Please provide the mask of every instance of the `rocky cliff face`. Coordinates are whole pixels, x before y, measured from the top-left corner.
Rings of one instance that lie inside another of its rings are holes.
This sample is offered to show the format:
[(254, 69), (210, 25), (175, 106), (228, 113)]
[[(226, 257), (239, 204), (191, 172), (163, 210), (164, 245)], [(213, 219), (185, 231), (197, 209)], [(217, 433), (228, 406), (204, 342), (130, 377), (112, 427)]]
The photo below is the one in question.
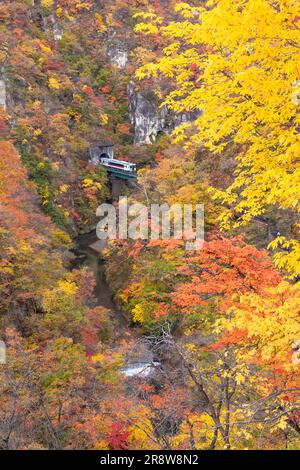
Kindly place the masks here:
[(125, 68), (128, 62), (128, 49), (126, 45), (126, 42), (122, 42), (119, 40), (113, 40), (112, 38), (107, 47), (106, 54), (111, 63), (115, 66), (121, 69)]
[(128, 87), (129, 105), (129, 110), (131, 122), (134, 127), (134, 143), (139, 144), (149, 144), (153, 142), (159, 133), (165, 131), (167, 111), (165, 107), (159, 111), (156, 106), (143, 96), (143, 94), (134, 90), (133, 83)]
[(54, 14), (52, 14), (51, 16), (50, 14), (50, 19), (52, 26), (53, 35), (55, 40), (59, 40), (62, 38), (63, 34), (63, 30), (58, 23)]
[(6, 89), (5, 80), (2, 78), (0, 78), (0, 106), (2, 106), (5, 110), (6, 108)]
[(170, 133), (178, 126), (184, 122), (195, 120), (200, 113), (198, 112), (175, 115), (168, 110), (166, 106), (159, 108), (152, 102), (144, 96), (142, 92), (135, 90), (133, 82), (128, 86), (129, 109), (129, 113), (131, 122), (134, 127), (134, 144), (150, 144), (154, 142), (159, 133)]

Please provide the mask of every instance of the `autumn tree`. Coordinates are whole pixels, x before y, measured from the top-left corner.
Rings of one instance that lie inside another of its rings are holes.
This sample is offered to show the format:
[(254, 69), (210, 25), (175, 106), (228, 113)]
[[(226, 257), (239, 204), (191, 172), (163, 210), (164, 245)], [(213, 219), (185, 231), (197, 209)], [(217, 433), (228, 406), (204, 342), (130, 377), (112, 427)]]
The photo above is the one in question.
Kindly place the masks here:
[[(70, 239), (65, 233), (49, 223), (49, 219), (40, 213), (36, 206), (37, 199), (27, 178), (26, 172), (23, 167), (18, 154), (10, 142), (2, 141), (0, 145), (0, 196), (1, 204), (0, 208), (1, 226), (0, 232), (1, 240), (1, 311), (18, 316), (18, 306), (23, 305), (34, 309), (34, 304), (39, 299), (45, 284), (55, 282), (62, 274), (65, 249), (70, 245)], [(48, 258), (49, 246), (53, 249), (51, 259)]]
[[(224, 190), (215, 191), (215, 197), (221, 199), (225, 205), (221, 220), (224, 226), (246, 224), (253, 218), (265, 213), (269, 206), (299, 212), (299, 162), (298, 158), (299, 98), (299, 27), (298, 2), (294, 0), (271, 3), (265, 0), (247, 1), (223, 0), (205, 2), (200, 6), (180, 2), (175, 8), (182, 19), (165, 24), (162, 17), (150, 12), (140, 15), (145, 21), (137, 26), (137, 30), (152, 35), (160, 35), (168, 40), (168, 45), (161, 51), (157, 60), (140, 68), (136, 75), (141, 79), (162, 74), (171, 80), (174, 89), (165, 97), (164, 103), (175, 112), (202, 110), (201, 114), (194, 122), (181, 124), (174, 132), (175, 142), (180, 142), (187, 137), (187, 145), (205, 145), (216, 157), (222, 153), (231, 140), (241, 146), (236, 157), (238, 164), (233, 183)], [(279, 266), (293, 275), (299, 274), (299, 232), (297, 228), (295, 239), (278, 238), (272, 246), (282, 246), (283, 250), (276, 260)]]
[[(131, 312), (134, 320), (141, 323), (146, 327), (160, 320), (175, 318), (181, 322), (190, 321), (188, 317), (195, 316), (203, 327), (207, 324), (212, 324), (218, 316), (226, 312), (234, 301), (234, 295), (249, 292), (260, 292), (265, 287), (270, 287), (279, 283), (280, 275), (273, 267), (266, 251), (259, 251), (255, 247), (248, 245), (239, 237), (228, 239), (218, 235), (214, 235), (206, 242), (200, 251), (186, 251), (183, 240), (152, 240), (147, 243), (135, 242), (129, 252), (134, 261), (131, 275), (128, 280), (124, 280), (123, 289), (119, 296), (126, 306)], [(107, 253), (109, 262), (111, 254)], [(109, 269), (114, 269), (112, 263)]]
[(89, 387), (88, 383), (92, 376), (87, 364), (87, 359), (80, 345), (75, 345), (70, 339), (62, 338), (49, 342), (42, 347), (31, 341), (25, 341), (15, 330), (7, 329), (6, 334), (8, 353), (8, 361), (6, 366), (1, 368), (0, 378), (1, 396), (1, 419), (0, 440), (2, 449), (27, 449), (31, 448), (60, 449), (69, 445), (67, 440), (82, 409), (88, 404), (87, 395), (83, 393), (85, 387)]

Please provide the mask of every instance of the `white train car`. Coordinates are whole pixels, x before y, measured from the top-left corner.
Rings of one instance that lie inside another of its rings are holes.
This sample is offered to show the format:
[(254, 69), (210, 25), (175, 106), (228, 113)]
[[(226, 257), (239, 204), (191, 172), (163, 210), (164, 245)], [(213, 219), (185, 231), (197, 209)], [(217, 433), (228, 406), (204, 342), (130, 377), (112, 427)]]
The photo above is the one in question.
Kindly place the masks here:
[(134, 176), (136, 175), (136, 164), (128, 162), (101, 156), (99, 160), (99, 163), (113, 173), (125, 172)]

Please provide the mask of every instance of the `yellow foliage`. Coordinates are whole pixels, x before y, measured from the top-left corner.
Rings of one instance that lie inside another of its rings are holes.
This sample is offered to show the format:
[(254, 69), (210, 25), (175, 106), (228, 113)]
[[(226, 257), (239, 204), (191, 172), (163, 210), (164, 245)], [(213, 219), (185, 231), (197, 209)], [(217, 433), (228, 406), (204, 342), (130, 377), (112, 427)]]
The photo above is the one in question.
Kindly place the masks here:
[(52, 51), (50, 47), (46, 45), (42, 44), (40, 44), (40, 47), (43, 52), (47, 54), (52, 54)]
[(36, 129), (35, 131), (34, 129), (33, 135), (35, 139), (41, 135), (42, 134), (42, 130), (40, 129)]
[(144, 319), (144, 312), (142, 306), (139, 304), (138, 304), (133, 308), (132, 312), (133, 320), (136, 322), (143, 323)]
[(256, 294), (249, 294), (241, 296), (238, 304), (229, 311), (230, 320), (222, 320), (223, 327), (229, 331), (233, 331), (235, 328), (247, 331), (247, 348), (241, 348), (239, 353), (242, 358), (251, 360), (251, 358), (259, 356), (263, 362), (268, 362), (272, 361), (288, 371), (294, 371), (298, 366), (293, 364), (292, 359), (292, 346), (294, 342), (300, 338), (299, 308), (300, 302), (300, 286), (297, 284), (291, 285), (286, 282), (281, 282), (276, 288), (268, 289), (263, 296)]
[(104, 357), (104, 355), (100, 353), (97, 354), (92, 356), (91, 359), (93, 363), (95, 363), (103, 361)]
[(105, 26), (102, 16), (98, 13), (95, 13), (95, 17), (97, 22), (98, 30), (98, 32), (103, 32), (107, 30), (106, 24)]
[(193, 430), (193, 434), (197, 449), (203, 449), (207, 448), (213, 437), (214, 423), (211, 417), (207, 414), (202, 414), (198, 415), (194, 414), (189, 416), (188, 417), (188, 423), (185, 419), (181, 425), (178, 434), (172, 438), (172, 443), (175, 447), (188, 446), (190, 441), (191, 426)]
[(48, 82), (49, 84), (49, 88), (52, 89), (58, 90), (60, 89), (60, 85), (58, 81), (55, 77), (50, 77)]
[(41, 0), (41, 5), (46, 8), (51, 8), (54, 2), (54, 0)]
[[(137, 72), (137, 77), (141, 79), (163, 75), (171, 79), (175, 86), (163, 103), (178, 114), (202, 109), (201, 115), (192, 123), (184, 123), (173, 132), (175, 143), (185, 141), (187, 146), (204, 145), (217, 156), (223, 152), (229, 140), (233, 140), (239, 149), (238, 163), (233, 184), (223, 191), (214, 191), (214, 197), (231, 209), (225, 209), (219, 220), (224, 228), (246, 224), (253, 218), (265, 212), (267, 208), (274, 207), (300, 212), (300, 151), (299, 128), (300, 120), (298, 92), (300, 75), (299, 6), (299, 0), (286, 0), (278, 3), (265, 0), (220, 0), (216, 2), (207, 2), (205, 6), (197, 8), (186, 3), (180, 3), (175, 7), (182, 19), (164, 23), (152, 13), (139, 15), (141, 22), (135, 31), (147, 33), (157, 33), (163, 37), (164, 47), (157, 61), (143, 66)], [(291, 253), (283, 252), (278, 262), (297, 274), (299, 270), (299, 246), (293, 245)], [(233, 215), (237, 213), (241, 215), (238, 220)]]
[(109, 445), (105, 439), (100, 439), (102, 440), (99, 440), (95, 443), (94, 448), (94, 449), (99, 450), (108, 450), (110, 449)]
[(70, 281), (65, 280), (61, 280), (58, 284), (60, 289), (65, 293), (69, 295), (74, 295), (78, 289), (75, 283)]
[(91, 8), (91, 4), (87, 2), (82, 2), (78, 1), (76, 5), (76, 8), (78, 11), (85, 10), (89, 11)]
[(85, 178), (83, 181), (83, 187), (88, 188), (88, 187), (92, 187), (94, 183), (92, 179), (88, 178)]
[(296, 240), (288, 240), (284, 237), (278, 237), (269, 244), (269, 248), (275, 249), (278, 248), (284, 251), (277, 251), (274, 256), (274, 260), (275, 264), (279, 269), (284, 269), (290, 276), (293, 280), (295, 276), (300, 275), (300, 243)]
[(65, 184), (64, 184), (59, 187), (59, 191), (62, 193), (66, 193), (68, 191), (69, 187), (69, 185)]
[(94, 181), (90, 178), (85, 178), (82, 184), (83, 188), (94, 188), (98, 190), (99, 190), (103, 187), (102, 186), (100, 182), (96, 182)]
[(135, 448), (142, 449), (147, 449), (151, 448), (151, 442), (148, 437), (150, 435), (153, 433), (153, 425), (151, 421), (151, 414), (150, 409), (143, 405), (139, 405), (139, 406), (130, 410), (128, 415), (131, 420), (134, 424), (129, 427), (130, 436), (129, 434), (129, 440)]
[(73, 305), (75, 300), (75, 296), (78, 290), (78, 289), (75, 283), (66, 279), (59, 281), (57, 285), (54, 288), (46, 289), (43, 294), (43, 299), (42, 303), (44, 308), (46, 312), (56, 312), (62, 310), (66, 310), (66, 304)]
[(107, 114), (103, 113), (100, 116), (101, 125), (107, 125), (109, 121), (109, 118)]
[(25, 240), (21, 240), (19, 244), (19, 252), (23, 254), (28, 255), (31, 253), (33, 253), (33, 249), (31, 245), (27, 242)]
[(53, 244), (58, 246), (61, 247), (63, 246), (70, 249), (72, 246), (72, 241), (69, 235), (64, 231), (55, 226), (54, 226), (50, 233), (51, 233), (51, 239)]

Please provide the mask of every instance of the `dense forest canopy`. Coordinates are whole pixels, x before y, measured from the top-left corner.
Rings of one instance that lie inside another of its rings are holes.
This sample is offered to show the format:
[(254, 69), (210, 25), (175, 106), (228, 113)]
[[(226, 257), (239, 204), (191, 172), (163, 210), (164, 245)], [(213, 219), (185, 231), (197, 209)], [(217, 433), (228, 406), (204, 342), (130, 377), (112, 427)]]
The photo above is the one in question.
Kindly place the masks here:
[[(6, 347), (6, 358), (0, 356), (0, 449), (194, 450), (295, 449), (300, 448), (300, 221), (299, 109), (300, 99), (300, 16), (298, 0), (192, 0), (185, 3), (175, 0), (2, 0), (0, 7), (0, 339)], [(80, 251), (80, 243), (95, 232), (97, 206), (106, 201), (118, 206), (111, 175), (90, 157), (95, 147), (112, 148), (117, 159), (137, 164), (137, 183), (119, 182), (118, 195), (126, 195), (131, 204), (205, 204), (205, 240), (201, 250), (186, 250), (185, 239), (113, 239), (100, 254), (90, 250)]]

